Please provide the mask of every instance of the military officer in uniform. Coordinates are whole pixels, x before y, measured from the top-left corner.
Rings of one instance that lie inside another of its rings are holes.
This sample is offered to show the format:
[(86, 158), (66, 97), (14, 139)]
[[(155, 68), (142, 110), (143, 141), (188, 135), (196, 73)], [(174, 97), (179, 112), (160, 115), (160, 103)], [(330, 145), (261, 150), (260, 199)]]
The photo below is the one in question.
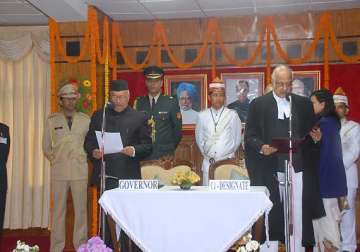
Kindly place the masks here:
[(4, 218), (6, 201), (7, 185), (7, 172), (6, 165), (8, 158), (10, 147), (10, 141), (9, 128), (6, 124), (0, 123), (0, 238), (1, 236), (1, 230), (2, 232)]
[(51, 181), (52, 191), (54, 198), (53, 220), (51, 234), (51, 252), (62, 252), (65, 244), (65, 220), (67, 196), (68, 190), (71, 190), (74, 207), (75, 217), (74, 223), (73, 242), (76, 249), (87, 240), (87, 195), (88, 173), (87, 155), (83, 147), (84, 140), (89, 127), (90, 119), (86, 114), (76, 111), (76, 103), (80, 96), (76, 86), (72, 84), (65, 84), (58, 92), (59, 102), (62, 108), (61, 112), (51, 114), (47, 119), (43, 139), (43, 150), (45, 155), (50, 162), (51, 166)]
[(146, 159), (150, 160), (165, 159), (172, 159), (177, 146), (181, 140), (182, 134), (181, 130), (182, 128), (182, 119), (180, 109), (177, 100), (171, 96), (163, 95), (161, 91), (163, 83), (163, 71), (160, 67), (152, 66), (144, 69), (145, 80), (148, 91), (148, 95), (135, 99), (134, 108), (139, 111), (145, 111), (148, 117), (148, 123), (151, 128), (151, 133), (153, 145), (153, 153)]

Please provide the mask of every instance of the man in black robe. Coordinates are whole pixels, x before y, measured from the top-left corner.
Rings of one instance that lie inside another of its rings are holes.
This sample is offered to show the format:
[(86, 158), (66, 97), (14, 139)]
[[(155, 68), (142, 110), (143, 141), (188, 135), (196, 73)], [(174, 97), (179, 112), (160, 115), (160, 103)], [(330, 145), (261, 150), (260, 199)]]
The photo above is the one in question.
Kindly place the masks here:
[[(105, 190), (113, 189), (118, 187), (118, 179), (141, 179), (140, 161), (152, 153), (152, 140), (150, 134), (145, 113), (136, 111), (128, 105), (130, 95), (127, 82), (124, 80), (116, 80), (111, 82), (110, 91), (110, 105), (106, 110), (106, 115), (105, 132), (120, 132), (122, 141), (124, 148), (120, 153), (108, 154), (104, 155), (106, 167), (105, 171), (107, 176), (111, 176), (117, 178), (106, 178)], [(92, 178), (92, 182), (98, 182), (101, 166), (101, 159), (102, 155), (97, 142), (95, 131), (101, 131), (102, 122), (103, 108), (93, 113), (88, 132), (86, 136), (84, 146), (94, 165), (94, 170)], [(127, 236), (122, 232), (120, 236), (121, 251), (129, 251)], [(105, 241), (107, 245), (112, 247), (112, 245), (107, 226), (105, 232)]]
[(6, 200), (7, 186), (7, 170), (6, 165), (8, 158), (10, 148), (10, 144), (9, 127), (2, 123), (0, 123), (0, 238), (2, 232), (4, 219), (5, 211)]
[[(292, 72), (290, 68), (285, 65), (280, 65), (274, 69), (272, 76), (273, 91), (263, 96), (256, 98), (250, 105), (245, 132), (245, 148), (246, 162), (252, 186), (266, 186), (270, 192), (270, 198), (274, 205), (269, 216), (269, 229), (270, 241), (284, 241), (283, 186), (279, 186), (279, 182), (284, 177), (285, 161), (289, 159), (287, 153), (280, 153), (271, 143), (274, 138), (287, 138), (289, 133), (289, 126), (290, 104), (288, 98), (291, 92)], [(301, 246), (313, 246), (315, 242), (312, 227), (312, 220), (320, 217), (325, 214), (319, 192), (319, 185), (317, 174), (318, 149), (312, 138), (307, 134), (312, 130), (315, 120), (312, 104), (309, 99), (291, 93), (292, 105), (292, 125), (293, 139), (305, 139), (293, 156), (294, 178), (293, 188), (295, 192), (293, 201), (294, 211), (295, 251), (303, 250)], [(262, 246), (262, 251), (277, 251), (277, 242), (272, 242), (270, 248)]]

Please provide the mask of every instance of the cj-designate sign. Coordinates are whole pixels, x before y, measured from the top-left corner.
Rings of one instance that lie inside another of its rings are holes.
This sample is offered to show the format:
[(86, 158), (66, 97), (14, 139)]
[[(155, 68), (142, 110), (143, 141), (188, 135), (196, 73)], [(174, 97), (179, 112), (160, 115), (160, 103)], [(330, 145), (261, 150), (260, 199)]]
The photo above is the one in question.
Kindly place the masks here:
[(157, 190), (158, 188), (159, 183), (158, 180), (119, 180), (119, 189), (126, 190)]
[(250, 180), (210, 180), (209, 183), (209, 189), (215, 191), (249, 191), (250, 189)]

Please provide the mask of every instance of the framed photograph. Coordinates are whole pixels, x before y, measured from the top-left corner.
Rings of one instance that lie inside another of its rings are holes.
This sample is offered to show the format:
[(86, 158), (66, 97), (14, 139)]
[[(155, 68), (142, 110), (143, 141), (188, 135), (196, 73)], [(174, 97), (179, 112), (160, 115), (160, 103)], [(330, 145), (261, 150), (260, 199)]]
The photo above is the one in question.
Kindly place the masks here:
[(230, 108), (234, 109), (238, 114), (240, 118), (242, 123), (246, 123), (247, 115), (248, 111), (250, 102), (255, 98), (263, 94), (264, 84), (264, 73), (260, 72), (255, 72), (251, 73), (222, 73), (221, 76), (222, 79), (225, 83), (226, 105)]
[(293, 75), (292, 92), (299, 95), (309, 97), (313, 91), (320, 89), (320, 71), (293, 71)]
[(182, 116), (183, 129), (194, 129), (197, 118), (199, 112), (207, 107), (207, 74), (190, 74), (188, 75), (165, 75), (164, 80), (164, 85), (165, 93), (172, 96), (177, 98)]

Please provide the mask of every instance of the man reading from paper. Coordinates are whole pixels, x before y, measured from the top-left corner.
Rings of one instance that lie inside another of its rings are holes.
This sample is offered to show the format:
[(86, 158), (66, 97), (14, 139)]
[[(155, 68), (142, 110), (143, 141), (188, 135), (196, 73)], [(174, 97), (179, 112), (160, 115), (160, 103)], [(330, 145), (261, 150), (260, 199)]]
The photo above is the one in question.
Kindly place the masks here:
[[(115, 80), (111, 82), (110, 91), (110, 97), (111, 105), (106, 109), (105, 132), (119, 133), (124, 147), (120, 152), (104, 155), (106, 166), (105, 172), (107, 176), (111, 176), (116, 178), (107, 178), (105, 184), (106, 190), (118, 187), (118, 179), (141, 179), (140, 164), (140, 160), (151, 154), (152, 148), (152, 142), (146, 116), (143, 112), (138, 112), (128, 106), (130, 94), (128, 88), (128, 83), (124, 80)], [(86, 136), (84, 145), (87, 152), (94, 164), (93, 183), (99, 180), (99, 176), (101, 167), (101, 160), (102, 154), (97, 141), (95, 131), (101, 131), (103, 112), (103, 108), (93, 113), (91, 120), (89, 130)], [(128, 251), (127, 243), (124, 234), (121, 234), (121, 251)], [(111, 246), (110, 236), (109, 232), (106, 232), (106, 243)]]
[(216, 78), (213, 82), (209, 84), (209, 98), (212, 107), (200, 112), (195, 132), (197, 144), (204, 158), (202, 163), (203, 179), (203, 185), (208, 185), (208, 180), (209, 168), (211, 164), (217, 161), (235, 157), (235, 153), (239, 147), (241, 140), (241, 122), (237, 114), (234, 110), (224, 107), (225, 99), (225, 85), (220, 79)]

